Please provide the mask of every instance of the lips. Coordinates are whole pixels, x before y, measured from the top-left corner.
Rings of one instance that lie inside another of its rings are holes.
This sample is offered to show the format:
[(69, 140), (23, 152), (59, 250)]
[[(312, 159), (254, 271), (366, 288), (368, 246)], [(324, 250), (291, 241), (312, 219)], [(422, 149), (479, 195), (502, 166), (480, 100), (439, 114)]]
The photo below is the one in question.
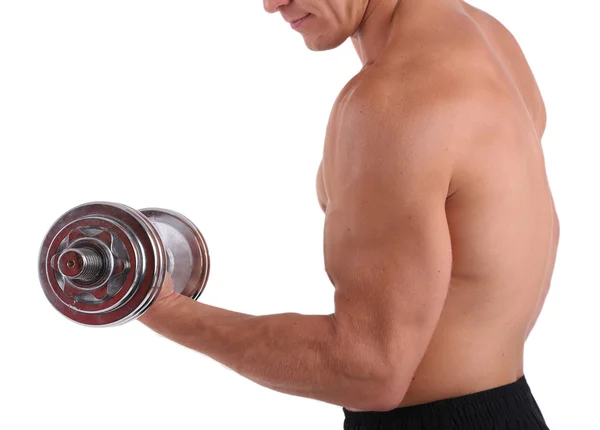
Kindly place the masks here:
[(304, 16), (294, 20), (286, 21), (289, 22), (292, 28), (292, 29), (296, 29), (302, 25), (302, 24), (311, 14), (309, 13)]
[(294, 24), (298, 22), (307, 17), (311, 14), (307, 14), (298, 18), (289, 20), (284, 18), (286, 21), (287, 22), (291, 24)]

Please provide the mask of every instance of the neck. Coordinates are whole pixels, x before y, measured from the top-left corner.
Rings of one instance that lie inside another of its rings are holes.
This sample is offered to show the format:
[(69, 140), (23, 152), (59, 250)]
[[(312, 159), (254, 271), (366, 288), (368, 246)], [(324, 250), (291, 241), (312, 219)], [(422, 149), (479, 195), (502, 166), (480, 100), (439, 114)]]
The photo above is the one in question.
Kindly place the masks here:
[(368, 4), (362, 21), (358, 29), (351, 39), (355, 49), (363, 65), (366, 66), (373, 64), (381, 54), (387, 45), (391, 35), (394, 22), (397, 15), (401, 15), (406, 17), (425, 14), (437, 8), (431, 8), (435, 4), (457, 4), (462, 2), (462, 0), (367, 0)]
[(379, 56), (387, 43), (391, 29), (392, 21), (396, 8), (401, 0), (368, 0), (367, 7), (362, 21), (357, 32), (353, 35), (351, 39), (355, 49), (364, 67), (365, 66), (372, 64)]

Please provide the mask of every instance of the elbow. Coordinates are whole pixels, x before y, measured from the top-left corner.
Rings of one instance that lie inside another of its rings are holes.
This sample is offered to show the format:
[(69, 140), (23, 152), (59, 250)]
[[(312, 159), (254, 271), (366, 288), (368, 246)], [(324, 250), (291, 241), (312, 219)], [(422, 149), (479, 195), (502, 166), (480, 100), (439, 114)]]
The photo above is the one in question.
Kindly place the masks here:
[(394, 379), (391, 379), (387, 382), (380, 384), (377, 396), (369, 399), (363, 399), (363, 405), (359, 409), (378, 412), (383, 412), (392, 410), (399, 407), (404, 397), (406, 390), (403, 384), (399, 382), (393, 383)]
[[(356, 378), (356, 383), (353, 387), (351, 397), (345, 406), (353, 409), (357, 409), (363, 411), (369, 411), (380, 412), (389, 411), (398, 407), (402, 401), (405, 395), (409, 385), (404, 378), (399, 377), (399, 372), (394, 372), (389, 371), (377, 373), (370, 372), (372, 378)], [(373, 377), (374, 373), (379, 376)]]
[[(338, 336), (335, 345), (336, 355), (339, 359), (338, 363), (343, 363), (338, 370), (341, 378), (340, 385), (344, 387), (343, 396), (344, 400), (343, 407), (365, 411), (387, 411), (397, 408), (403, 400), (412, 379), (412, 374), (403, 366), (398, 363), (398, 355), (389, 353), (390, 349), (397, 351), (397, 348), (387, 348), (387, 352), (376, 352), (381, 349), (374, 346), (372, 341), (362, 342), (357, 336)], [(336, 333), (341, 333), (333, 320)]]

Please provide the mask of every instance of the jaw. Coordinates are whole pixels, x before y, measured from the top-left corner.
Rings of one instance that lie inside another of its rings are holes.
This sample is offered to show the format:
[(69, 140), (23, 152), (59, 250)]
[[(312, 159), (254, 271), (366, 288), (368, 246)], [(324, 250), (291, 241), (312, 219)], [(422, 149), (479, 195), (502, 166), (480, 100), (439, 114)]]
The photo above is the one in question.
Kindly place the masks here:
[(324, 24), (319, 18), (313, 15), (299, 31), (303, 37), (306, 47), (312, 51), (325, 51), (337, 48), (341, 45), (351, 36), (351, 32), (339, 27), (335, 27), (327, 23)]

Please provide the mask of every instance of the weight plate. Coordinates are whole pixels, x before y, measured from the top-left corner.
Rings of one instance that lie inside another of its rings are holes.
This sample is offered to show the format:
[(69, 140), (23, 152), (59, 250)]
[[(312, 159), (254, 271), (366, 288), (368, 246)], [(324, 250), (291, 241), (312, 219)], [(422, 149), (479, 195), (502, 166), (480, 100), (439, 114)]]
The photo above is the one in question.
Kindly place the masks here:
[(164, 281), (167, 257), (165, 249), (154, 225), (137, 211), (125, 205), (106, 202), (94, 202), (75, 207), (61, 216), (49, 230), (42, 244), (39, 255), (39, 276), (44, 293), (52, 305), (61, 313), (75, 322), (89, 326), (104, 326), (119, 325), (138, 317), (153, 303)]

